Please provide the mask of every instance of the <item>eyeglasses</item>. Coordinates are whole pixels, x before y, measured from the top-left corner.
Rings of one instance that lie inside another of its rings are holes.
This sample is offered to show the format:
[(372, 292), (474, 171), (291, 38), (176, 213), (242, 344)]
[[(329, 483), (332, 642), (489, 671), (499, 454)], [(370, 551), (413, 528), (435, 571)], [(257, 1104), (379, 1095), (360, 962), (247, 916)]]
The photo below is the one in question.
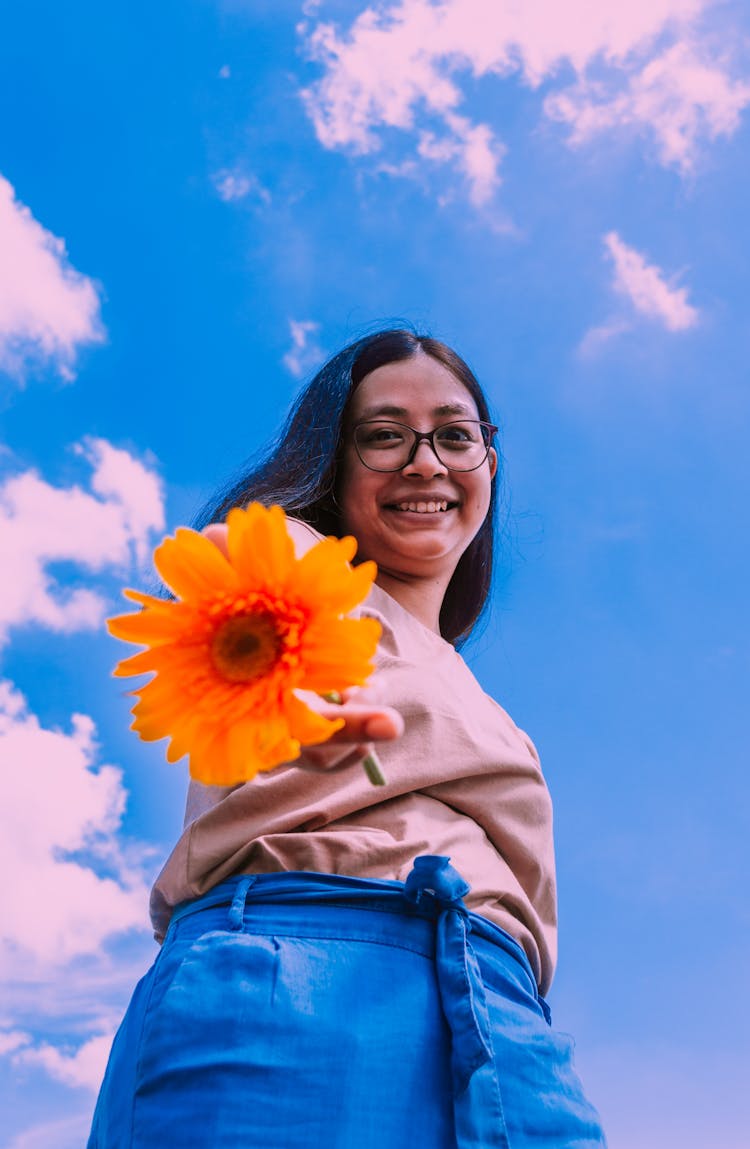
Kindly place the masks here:
[(449, 470), (466, 472), (478, 469), (487, 458), (492, 439), (498, 428), (492, 424), (476, 420), (453, 421), (440, 425), (430, 432), (419, 432), (407, 425), (392, 421), (368, 420), (357, 424), (353, 430), (354, 445), (361, 461), (370, 471), (391, 472), (400, 470), (411, 463), (421, 442), (426, 440), (439, 461)]

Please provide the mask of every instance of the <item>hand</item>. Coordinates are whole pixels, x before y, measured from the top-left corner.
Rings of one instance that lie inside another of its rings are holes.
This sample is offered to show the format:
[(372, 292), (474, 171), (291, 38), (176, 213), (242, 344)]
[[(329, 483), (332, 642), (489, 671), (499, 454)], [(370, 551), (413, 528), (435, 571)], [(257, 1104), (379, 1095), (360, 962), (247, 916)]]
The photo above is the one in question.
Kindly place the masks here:
[(295, 692), (304, 703), (327, 719), (344, 719), (346, 724), (325, 743), (304, 747), (301, 756), (294, 764), (301, 768), (318, 771), (336, 770), (361, 762), (373, 752), (373, 743), (394, 740), (402, 735), (404, 728), (403, 718), (394, 708), (377, 706), (377, 683), (371, 679), (367, 687), (354, 687), (342, 693), (342, 704), (327, 702), (315, 693), (301, 690)]
[(225, 557), (229, 558), (227, 541), (228, 535), (228, 528), (225, 522), (220, 523), (212, 523), (203, 528), (201, 533), (209, 539), (222, 553)]

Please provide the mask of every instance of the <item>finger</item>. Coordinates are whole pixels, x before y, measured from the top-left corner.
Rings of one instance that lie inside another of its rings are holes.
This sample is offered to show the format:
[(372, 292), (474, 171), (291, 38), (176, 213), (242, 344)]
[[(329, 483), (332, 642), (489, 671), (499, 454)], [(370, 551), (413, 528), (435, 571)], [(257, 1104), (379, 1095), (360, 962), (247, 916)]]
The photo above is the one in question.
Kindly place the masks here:
[(403, 734), (404, 724), (402, 716), (393, 708), (375, 708), (350, 704), (342, 706), (323, 707), (319, 711), (323, 717), (330, 719), (343, 718), (346, 725), (335, 733), (329, 741), (333, 743), (388, 741), (398, 738)]
[(228, 557), (228, 529), (226, 523), (212, 523), (203, 528), (202, 532), (210, 541), (214, 543), (223, 554)]
[(358, 709), (380, 710), (389, 709), (383, 702), (382, 691), (379, 681), (373, 682), (372, 678), (363, 686), (351, 686), (339, 691), (332, 691), (328, 693), (321, 693), (301, 687), (294, 688), (294, 695), (308, 707), (327, 716), (334, 713), (341, 717), (350, 711), (354, 713)]
[(372, 707), (378, 707), (383, 705), (383, 693), (377, 673), (375, 673), (364, 686), (353, 686), (344, 690), (341, 694), (341, 701), (346, 702), (351, 702)]
[(305, 705), (328, 720), (344, 720), (345, 724), (329, 741), (340, 742), (389, 740), (398, 737), (403, 733), (404, 725), (402, 717), (398, 711), (391, 707), (369, 705), (360, 701), (367, 688), (361, 688), (356, 695), (357, 702), (337, 702), (325, 701), (323, 697), (308, 690), (298, 688), (293, 692)]

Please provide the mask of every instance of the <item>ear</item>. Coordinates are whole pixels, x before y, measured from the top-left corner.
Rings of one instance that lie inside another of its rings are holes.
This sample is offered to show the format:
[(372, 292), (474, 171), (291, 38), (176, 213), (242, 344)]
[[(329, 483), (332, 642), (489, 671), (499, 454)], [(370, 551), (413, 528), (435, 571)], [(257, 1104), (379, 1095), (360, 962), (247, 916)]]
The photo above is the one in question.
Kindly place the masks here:
[(498, 463), (498, 458), (497, 453), (494, 448), (490, 448), (488, 455), (490, 470), (490, 478), (493, 479), (497, 471)]

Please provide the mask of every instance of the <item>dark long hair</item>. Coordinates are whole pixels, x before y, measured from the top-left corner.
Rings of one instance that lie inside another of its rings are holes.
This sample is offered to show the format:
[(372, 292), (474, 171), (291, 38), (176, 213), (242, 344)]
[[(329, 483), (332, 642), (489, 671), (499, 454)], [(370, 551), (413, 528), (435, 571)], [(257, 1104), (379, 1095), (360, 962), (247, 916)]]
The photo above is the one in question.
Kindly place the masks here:
[[(351, 395), (366, 375), (381, 366), (410, 359), (422, 351), (445, 366), (470, 393), (475, 402), (481, 420), (491, 422), (488, 402), (470, 367), (449, 347), (436, 339), (404, 329), (389, 329), (365, 336), (345, 348), (327, 362), (298, 396), (278, 436), (253, 467), (223, 489), (201, 510), (193, 525), (199, 530), (211, 522), (223, 521), (231, 508), (253, 501), (280, 505), (285, 512), (304, 521), (324, 535), (340, 536), (344, 533), (336, 497), (337, 478), (343, 451), (343, 437)], [(445, 594), (440, 615), (441, 635), (457, 647), (467, 639), (487, 607), (492, 580), (499, 468), (492, 481), (489, 511), (481, 528), (460, 559)]]

